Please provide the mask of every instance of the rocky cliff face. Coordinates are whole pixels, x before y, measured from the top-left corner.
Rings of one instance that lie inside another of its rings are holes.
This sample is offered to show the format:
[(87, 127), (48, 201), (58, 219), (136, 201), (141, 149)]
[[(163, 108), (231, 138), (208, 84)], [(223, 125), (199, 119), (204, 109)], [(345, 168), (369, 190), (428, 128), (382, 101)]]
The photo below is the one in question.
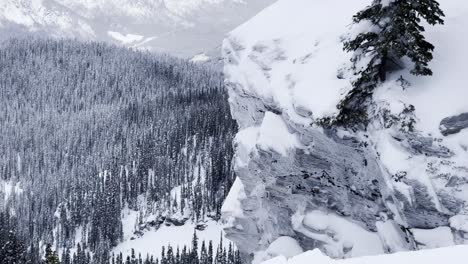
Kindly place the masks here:
[[(229, 90), (231, 110), (240, 127), (235, 143), (236, 150), (235, 167), (238, 178), (222, 210), (228, 225), (226, 232), (244, 254), (256, 262), (277, 255), (271, 245), (284, 236), (293, 238), (303, 250), (319, 248), (328, 255), (337, 258), (358, 256), (451, 245), (466, 242), (468, 187), (468, 133), (466, 123), (468, 104), (459, 98), (462, 94), (468, 97), (468, 91), (459, 87), (468, 81), (458, 70), (448, 70), (445, 65), (462, 65), (464, 56), (468, 57), (461, 45), (468, 44), (468, 39), (463, 39), (458, 47), (448, 48), (446, 42), (450, 42), (462, 25), (468, 26), (468, 19), (460, 17), (468, 13), (467, 5), (455, 0), (445, 1), (443, 6), (448, 14), (444, 31), (429, 30), (428, 35), (438, 49), (433, 66), (436, 74), (433, 78), (415, 79), (405, 70), (397, 72), (377, 90), (369, 110), (372, 121), (366, 131), (348, 130), (336, 127), (326, 129), (316, 124), (317, 119), (337, 114), (336, 105), (350, 88), (349, 54), (343, 53), (341, 44), (353, 13), (367, 5), (367, 0), (338, 1), (281, 0), (231, 33), (224, 42), (223, 51), (225, 62), (226, 85)], [(402, 84), (400, 76), (409, 81)], [(456, 51), (459, 56), (450, 56)]]

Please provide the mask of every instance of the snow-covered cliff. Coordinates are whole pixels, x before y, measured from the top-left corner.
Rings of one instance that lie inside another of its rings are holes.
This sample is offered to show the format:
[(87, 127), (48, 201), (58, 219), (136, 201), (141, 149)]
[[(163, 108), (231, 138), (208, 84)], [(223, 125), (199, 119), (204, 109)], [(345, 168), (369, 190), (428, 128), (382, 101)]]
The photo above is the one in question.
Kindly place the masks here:
[(292, 240), (287, 244), (296, 252), (319, 248), (328, 255), (336, 258), (361, 256), (466, 243), (468, 236), (468, 151), (468, 96), (466, 68), (468, 37), (462, 34), (468, 26), (468, 6), (463, 0), (443, 0), (439, 1), (446, 14), (445, 26), (428, 27), (425, 35), (436, 47), (433, 60), (430, 65), (435, 74), (430, 77), (412, 77), (407, 70), (396, 71), (376, 89), (369, 111), (372, 121), (366, 131), (351, 131), (336, 127), (324, 129), (315, 122), (324, 117), (332, 117), (338, 113), (337, 105), (351, 88), (350, 54), (344, 52), (342, 41), (356, 29), (351, 27), (351, 17), (368, 4), (370, 0), (280, 0), (229, 34), (223, 45), (226, 81), (230, 96), (231, 111), (241, 128), (235, 140), (235, 168), (238, 178), (223, 209), (226, 220), (230, 226), (226, 230), (228, 237), (236, 242), (241, 251), (258, 262), (275, 256), (278, 240)]

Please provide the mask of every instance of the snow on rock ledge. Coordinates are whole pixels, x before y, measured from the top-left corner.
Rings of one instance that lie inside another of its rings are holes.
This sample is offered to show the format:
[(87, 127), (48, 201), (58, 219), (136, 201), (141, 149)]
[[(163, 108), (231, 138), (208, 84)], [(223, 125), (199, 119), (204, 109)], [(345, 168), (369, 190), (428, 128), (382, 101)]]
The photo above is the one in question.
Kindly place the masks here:
[[(293, 1), (280, 1), (259, 14), (255, 18), (234, 30), (224, 43), (224, 52), (226, 61), (225, 70), (227, 74), (227, 82), (237, 85), (232, 87), (234, 92), (254, 97), (260, 98), (295, 121), (307, 122), (311, 114), (316, 118), (334, 114), (341, 95), (349, 90), (350, 86), (348, 80), (337, 78), (340, 68), (349, 60), (350, 56), (342, 52), (341, 35), (346, 25), (350, 23), (350, 16), (360, 8), (366, 1), (359, 0), (349, 1), (317, 1), (295, 0)], [(325, 17), (332, 15), (333, 19)]]
[[(392, 75), (377, 90), (374, 97), (375, 104), (371, 109), (372, 122), (367, 131), (358, 133), (335, 128), (325, 129), (313, 123), (317, 119), (337, 113), (337, 104), (350, 89), (349, 54), (342, 52), (342, 43), (354, 14), (368, 4), (370, 0), (280, 0), (232, 32), (223, 43), (226, 83), (229, 93), (232, 116), (239, 122), (240, 130), (235, 140), (236, 153), (234, 159), (235, 170), (242, 187), (242, 195), (231, 195), (235, 201), (222, 212), (229, 218), (227, 235), (247, 257), (259, 261), (258, 253), (267, 251), (270, 245), (280, 237), (291, 237), (305, 250), (319, 248), (326, 254), (335, 258), (354, 257), (450, 245), (450, 241), (436, 242), (438, 235), (443, 233), (445, 241), (453, 238), (453, 243), (464, 243), (468, 237), (464, 231), (456, 228), (464, 225), (454, 221), (468, 221), (463, 217), (468, 214), (468, 130), (459, 122), (446, 123), (457, 128), (450, 135), (441, 130), (441, 121), (468, 112), (467, 74), (462, 74), (468, 53), (463, 47), (468, 45), (468, 37), (460, 36), (461, 28), (468, 27), (468, 5), (460, 0), (446, 0), (441, 3), (448, 16), (443, 27), (427, 28), (427, 36), (436, 46), (435, 59), (431, 65), (436, 76), (424, 78), (412, 78), (405, 69)], [(404, 89), (397, 79), (403, 75), (412, 85)], [(453, 71), (448, 65), (459, 65)], [(412, 122), (412, 129), (407, 128), (408, 121)], [(316, 221), (308, 221), (312, 215)]]

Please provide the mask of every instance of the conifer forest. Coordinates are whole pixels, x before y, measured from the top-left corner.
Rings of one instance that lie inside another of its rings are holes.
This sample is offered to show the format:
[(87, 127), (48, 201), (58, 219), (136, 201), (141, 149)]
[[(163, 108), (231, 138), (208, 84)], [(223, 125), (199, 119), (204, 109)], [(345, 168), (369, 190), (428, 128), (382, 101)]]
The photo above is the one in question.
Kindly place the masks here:
[[(0, 259), (12, 259), (3, 263), (42, 263), (45, 253), (52, 256), (60, 251), (64, 253), (63, 263), (83, 264), (88, 263), (125, 263), (126, 259), (112, 258), (109, 251), (122, 240), (121, 212), (124, 208), (139, 211), (141, 229), (145, 228), (142, 219), (148, 215), (157, 216), (150, 224), (157, 227), (167, 218), (167, 222), (200, 221), (207, 217), (218, 219), (220, 208), (233, 180), (231, 169), (232, 140), (238, 126), (231, 118), (221, 73), (206, 66), (201, 66), (165, 55), (156, 55), (100, 43), (84, 43), (68, 40), (14, 39), (4, 42), (0, 47), (0, 127), (0, 174), (4, 188), (10, 190), (6, 199), (1, 201), (0, 238)], [(191, 263), (171, 257), (168, 261), (161, 259), (161, 263)], [(172, 197), (171, 189), (180, 186), (179, 197)], [(75, 257), (65, 254), (78, 247)], [(59, 263), (51, 257), (48, 263)], [(141, 263), (131, 259), (128, 263)], [(45, 244), (48, 248), (44, 254)]]

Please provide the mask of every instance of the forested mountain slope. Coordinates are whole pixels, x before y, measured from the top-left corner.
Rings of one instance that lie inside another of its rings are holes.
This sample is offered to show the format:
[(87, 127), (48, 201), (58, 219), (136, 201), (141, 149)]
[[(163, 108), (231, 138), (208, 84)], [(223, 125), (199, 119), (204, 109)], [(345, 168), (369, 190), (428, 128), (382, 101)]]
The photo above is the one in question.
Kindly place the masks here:
[(136, 237), (150, 229), (156, 229), (163, 224), (182, 224), (189, 219), (196, 223), (210, 216), (217, 220), (225, 196), (232, 183), (231, 161), (232, 155), (231, 142), (237, 126), (231, 118), (221, 75), (210, 69), (164, 55), (153, 55), (99, 43), (82, 43), (73, 41), (33, 40), (13, 40), (2, 43), (0, 47), (0, 150), (0, 209), (8, 214), (16, 230), (16, 236), (25, 243), (31, 261), (36, 264), (45, 244), (51, 244), (55, 250), (69, 248), (74, 252), (79, 243), (84, 252), (88, 251), (94, 253), (93, 263), (105, 263), (111, 249), (123, 240), (122, 210), (139, 212), (134, 230)]

